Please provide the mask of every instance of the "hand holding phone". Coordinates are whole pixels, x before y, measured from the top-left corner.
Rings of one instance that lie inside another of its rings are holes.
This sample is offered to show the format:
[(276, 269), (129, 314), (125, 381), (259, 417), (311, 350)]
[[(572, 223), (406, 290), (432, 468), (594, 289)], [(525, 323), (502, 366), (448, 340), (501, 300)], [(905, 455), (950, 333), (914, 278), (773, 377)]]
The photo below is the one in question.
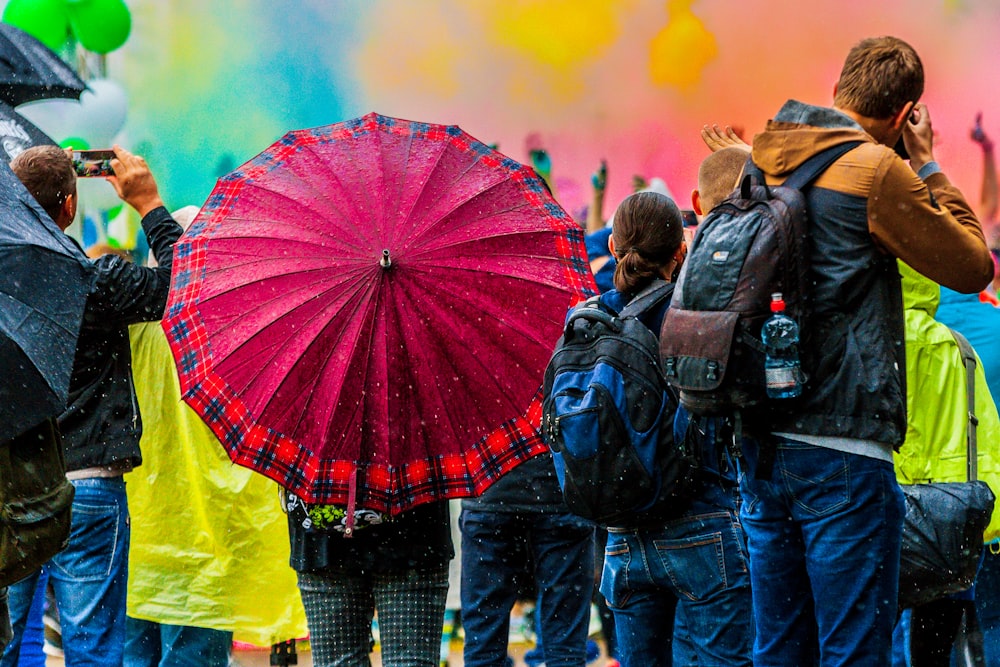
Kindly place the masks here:
[(72, 154), (72, 161), (77, 177), (105, 177), (115, 175), (110, 161), (116, 157), (114, 150), (106, 149), (97, 150), (74, 150)]
[(902, 135), (905, 143), (906, 151), (909, 155), (910, 165), (916, 172), (926, 163), (934, 160), (933, 153), (934, 135), (929, 112), (925, 104), (917, 103), (914, 107), (908, 122), (904, 123)]

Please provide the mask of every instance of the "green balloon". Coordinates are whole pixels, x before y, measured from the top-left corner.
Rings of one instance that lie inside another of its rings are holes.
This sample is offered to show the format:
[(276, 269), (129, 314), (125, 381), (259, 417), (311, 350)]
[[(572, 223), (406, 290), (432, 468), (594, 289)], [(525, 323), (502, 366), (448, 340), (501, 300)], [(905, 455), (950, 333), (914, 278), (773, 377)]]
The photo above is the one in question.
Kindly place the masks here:
[(10, 0), (4, 9), (2, 17), (3, 22), (14, 26), (32, 35), (48, 47), (58, 52), (65, 43), (69, 35), (68, 15), (65, 0)]
[(66, 0), (70, 28), (78, 41), (87, 50), (101, 54), (105, 54), (122, 46), (128, 38), (131, 27), (131, 16), (128, 8), (123, 0)]
[(79, 137), (69, 137), (59, 142), (59, 146), (64, 149), (69, 148), (76, 150), (90, 150), (90, 144), (86, 140)]

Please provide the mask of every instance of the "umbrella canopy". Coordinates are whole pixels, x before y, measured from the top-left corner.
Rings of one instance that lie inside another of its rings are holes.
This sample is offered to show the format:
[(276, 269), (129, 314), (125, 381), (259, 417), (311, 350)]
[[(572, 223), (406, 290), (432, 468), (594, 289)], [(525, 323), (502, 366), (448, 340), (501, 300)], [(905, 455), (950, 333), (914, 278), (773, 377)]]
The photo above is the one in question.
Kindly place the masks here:
[(71, 98), (78, 99), (87, 86), (76, 72), (53, 51), (29, 34), (9, 24), (0, 23), (0, 100), (14, 106), (36, 100), (54, 98)]
[(8, 163), (21, 152), (30, 147), (47, 144), (55, 145), (54, 141), (11, 107), (0, 101), (0, 158), (4, 163)]
[(478, 494), (510, 468), (545, 449), (537, 431), (541, 378), (570, 305), (594, 291), (579, 228), (551, 197), (535, 172), (487, 147), (458, 128), (406, 121), (370, 114), (356, 120), (289, 134), (219, 182), (197, 219), (175, 248), (174, 281), (164, 323), (178, 366), (184, 397), (216, 433), (234, 461), (264, 473), (309, 502), (340, 503), (395, 513), (429, 500)]
[(50, 220), (4, 162), (0, 170), (0, 335), (0, 441), (7, 440), (48, 418), (65, 411), (78, 333), (85, 303), (94, 276), (90, 263), (80, 249)]

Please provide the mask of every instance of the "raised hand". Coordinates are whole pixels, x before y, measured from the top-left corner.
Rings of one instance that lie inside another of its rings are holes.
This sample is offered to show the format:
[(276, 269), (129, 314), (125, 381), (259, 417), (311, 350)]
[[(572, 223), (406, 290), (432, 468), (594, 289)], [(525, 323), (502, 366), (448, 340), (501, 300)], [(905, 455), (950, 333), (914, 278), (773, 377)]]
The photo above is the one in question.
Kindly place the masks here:
[(718, 151), (724, 148), (733, 147), (743, 149), (749, 152), (751, 148), (736, 132), (732, 127), (728, 125), (723, 130), (718, 124), (708, 125), (707, 124), (702, 127), (701, 133), (702, 139), (712, 152)]

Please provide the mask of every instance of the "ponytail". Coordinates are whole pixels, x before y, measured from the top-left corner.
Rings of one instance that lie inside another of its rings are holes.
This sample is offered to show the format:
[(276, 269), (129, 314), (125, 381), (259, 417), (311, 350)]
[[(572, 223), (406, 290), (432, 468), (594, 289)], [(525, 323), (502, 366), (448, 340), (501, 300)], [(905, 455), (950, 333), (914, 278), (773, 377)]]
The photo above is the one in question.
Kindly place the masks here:
[(652, 192), (641, 192), (629, 196), (621, 203), (615, 213), (612, 232), (617, 262), (613, 280), (616, 289), (628, 298), (633, 297), (662, 274), (672, 261), (683, 240), (683, 225), (681, 211), (668, 196)]

